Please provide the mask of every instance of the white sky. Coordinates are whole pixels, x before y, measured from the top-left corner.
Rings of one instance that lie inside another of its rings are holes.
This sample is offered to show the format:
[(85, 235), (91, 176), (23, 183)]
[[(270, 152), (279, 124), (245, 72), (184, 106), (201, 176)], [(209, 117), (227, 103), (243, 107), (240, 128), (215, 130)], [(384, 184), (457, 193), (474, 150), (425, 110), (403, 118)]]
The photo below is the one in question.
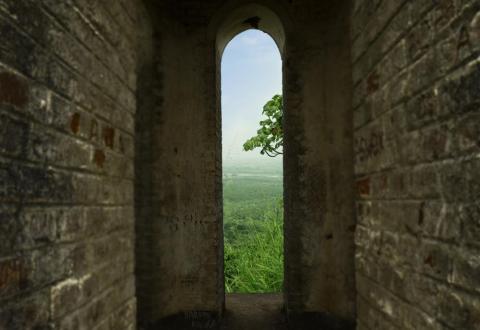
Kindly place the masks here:
[[(222, 108), (223, 158), (225, 164), (235, 163), (272, 162), (267, 156), (260, 155), (259, 150), (244, 152), (242, 148), (244, 142), (249, 138), (255, 135), (262, 117), (261, 113), (264, 104), (276, 94), (282, 94), (282, 64), (280, 54), (276, 45), (272, 38), (261, 31), (249, 30), (238, 35), (227, 45), (222, 60)], [(277, 157), (275, 161), (281, 162), (281, 157)]]

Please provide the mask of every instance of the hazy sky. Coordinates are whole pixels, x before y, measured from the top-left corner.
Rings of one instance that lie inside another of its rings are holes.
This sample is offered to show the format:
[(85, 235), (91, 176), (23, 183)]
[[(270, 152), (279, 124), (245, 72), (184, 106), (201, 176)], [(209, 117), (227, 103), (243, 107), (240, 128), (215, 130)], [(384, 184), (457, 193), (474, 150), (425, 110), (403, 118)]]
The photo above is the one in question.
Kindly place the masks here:
[[(222, 60), (222, 103), (223, 157), (225, 163), (238, 162), (252, 162), (260, 160), (268, 161), (266, 156), (261, 156), (258, 149), (250, 152), (243, 152), (242, 147), (244, 142), (249, 138), (255, 135), (262, 117), (261, 113), (264, 104), (276, 94), (282, 94), (282, 64), (279, 50), (271, 37), (263, 32), (255, 30), (249, 30), (236, 36), (226, 47)], [(277, 157), (280, 162), (281, 157)]]

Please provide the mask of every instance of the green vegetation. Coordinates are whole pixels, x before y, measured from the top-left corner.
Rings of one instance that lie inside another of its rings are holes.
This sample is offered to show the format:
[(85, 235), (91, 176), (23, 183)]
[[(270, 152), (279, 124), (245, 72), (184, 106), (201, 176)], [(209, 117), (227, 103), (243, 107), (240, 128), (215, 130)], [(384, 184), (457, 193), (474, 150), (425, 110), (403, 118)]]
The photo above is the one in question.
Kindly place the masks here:
[(281, 165), (279, 162), (275, 168), (262, 168), (257, 166), (249, 168), (241, 167), (227, 167), (224, 171), (224, 219), (225, 241), (225, 275), (226, 289), (227, 293), (281, 292), (283, 284), (283, 189)]
[(257, 148), (261, 148), (260, 154), (271, 157), (275, 157), (282, 154), (283, 142), (283, 99), (282, 95), (275, 95), (272, 99), (265, 104), (262, 114), (267, 118), (259, 122), (260, 126), (255, 137), (253, 137), (246, 141), (243, 147), (245, 151), (251, 151)]
[[(227, 293), (245, 293), (282, 292), (283, 282), (283, 178), (280, 161), (273, 165), (260, 167), (258, 163), (248, 167), (224, 167), (224, 221), (225, 243), (225, 284)], [(260, 153), (273, 158), (282, 154), (283, 142), (283, 99), (281, 95), (276, 95), (264, 105), (263, 112), (267, 119), (262, 120), (257, 135), (249, 139), (243, 146), (244, 151), (251, 151), (257, 148), (261, 148)]]

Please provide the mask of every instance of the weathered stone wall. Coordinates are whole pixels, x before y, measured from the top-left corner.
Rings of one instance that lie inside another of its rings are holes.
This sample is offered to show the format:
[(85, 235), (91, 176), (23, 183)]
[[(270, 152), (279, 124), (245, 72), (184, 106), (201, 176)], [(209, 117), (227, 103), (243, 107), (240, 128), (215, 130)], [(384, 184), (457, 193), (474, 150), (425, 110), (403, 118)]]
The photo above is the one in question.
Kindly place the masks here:
[[(193, 322), (222, 312), (224, 298), (223, 285), (220, 119), (216, 30), (224, 17), (252, 1), (184, 0), (147, 1), (156, 26), (150, 31), (146, 12), (139, 0), (0, 0), (0, 293), (0, 329), (116, 329), (135, 328), (136, 306), (134, 275), (134, 249), (136, 253), (136, 279), (142, 322), (148, 325), (177, 312)], [(350, 326), (357, 311), (358, 329), (477, 329), (480, 322), (479, 200), (480, 194), (480, 115), (480, 0), (356, 0), (351, 9), (348, 1), (286, 0), (257, 0), (258, 4), (269, 8), (285, 26), (284, 72), (285, 76), (285, 170), (286, 306), (291, 315), (319, 314), (326, 323), (343, 321)], [(353, 234), (354, 228), (353, 153), (357, 186), (356, 272), (357, 304), (354, 304)], [(250, 11), (242, 19), (262, 13)], [(353, 115), (350, 107), (353, 81)]]
[(480, 261), (479, 256), (480, 216), (480, 139), (480, 60), (480, 0), (414, 1), (356, 0), (352, 15), (352, 45), (354, 93), (354, 112), (358, 226), (356, 236), (358, 329), (480, 329)]
[(138, 38), (143, 29), (144, 13), (139, 1), (33, 0), (0, 0), (0, 7), (0, 226), (0, 329), (44, 329), (52, 327), (60, 329), (126, 329), (135, 327), (134, 257), (133, 252), (134, 226), (133, 189), (134, 125)]
[(355, 318), (354, 238), (355, 224), (353, 161), (353, 141), (351, 103), (352, 97), (349, 26), (350, 1), (334, 2), (306, 2), (295, 2), (292, 7), (295, 14), (295, 32), (287, 37), (287, 48), (285, 60), (284, 96), (285, 108), (284, 123), (285, 227), (285, 301), (289, 314), (319, 313), (327, 324), (317, 327), (328, 328), (328, 322), (343, 322), (339, 328), (350, 329)]
[[(221, 58), (221, 47), (233, 37), (228, 31), (240, 32), (250, 28), (249, 18), (256, 17), (260, 19), (258, 28), (278, 37), (283, 29), (287, 34), (276, 42), (283, 44), (286, 116), (285, 127), (285, 302), (292, 319), (314, 314), (327, 323), (344, 323), (351, 328), (355, 318), (354, 240), (355, 219), (354, 212), (353, 141), (351, 102), (350, 24), (350, 2), (306, 0), (292, 1), (258, 0), (225, 1), (219, 0), (191, 1), (149, 1), (150, 11), (155, 17), (155, 42), (153, 64), (146, 71), (152, 83), (148, 89), (152, 99), (139, 109), (139, 137), (137, 170), (139, 175), (137, 195), (137, 256), (139, 312), (141, 321), (146, 327), (172, 315), (181, 318), (221, 314), (224, 306), (223, 271), (223, 248), (220, 101), (218, 68)], [(226, 34), (222, 34), (221, 27), (226, 27)]]
[[(139, 319), (142, 326), (158, 327), (157, 323), (163, 318), (174, 315), (188, 316), (208, 312), (216, 317), (222, 313), (224, 296), (223, 281), (223, 256), (220, 252), (222, 241), (217, 201), (221, 201), (215, 175), (218, 147), (215, 102), (215, 56), (213, 42), (209, 44), (206, 39), (206, 24), (195, 24), (189, 27), (171, 16), (179, 3), (171, 3), (168, 12), (161, 9), (166, 3), (158, 2), (152, 4), (151, 9), (155, 14), (154, 38), (155, 42), (150, 67), (146, 67), (143, 83), (150, 80), (150, 86), (144, 86), (139, 94), (141, 102), (138, 115), (137, 166), (138, 179), (137, 192), (137, 277), (139, 300)], [(187, 15), (181, 19), (189, 19)]]

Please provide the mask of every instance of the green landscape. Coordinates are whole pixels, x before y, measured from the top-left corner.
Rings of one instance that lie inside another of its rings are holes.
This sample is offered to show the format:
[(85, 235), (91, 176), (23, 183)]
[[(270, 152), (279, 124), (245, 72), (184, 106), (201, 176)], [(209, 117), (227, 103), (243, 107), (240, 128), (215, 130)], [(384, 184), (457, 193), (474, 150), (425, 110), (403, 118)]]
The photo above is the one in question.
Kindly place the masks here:
[(250, 165), (225, 165), (223, 178), (224, 200), (225, 263), (225, 283), (227, 293), (254, 293), (281, 292), (283, 284), (283, 176), (281, 162), (255, 162)]

